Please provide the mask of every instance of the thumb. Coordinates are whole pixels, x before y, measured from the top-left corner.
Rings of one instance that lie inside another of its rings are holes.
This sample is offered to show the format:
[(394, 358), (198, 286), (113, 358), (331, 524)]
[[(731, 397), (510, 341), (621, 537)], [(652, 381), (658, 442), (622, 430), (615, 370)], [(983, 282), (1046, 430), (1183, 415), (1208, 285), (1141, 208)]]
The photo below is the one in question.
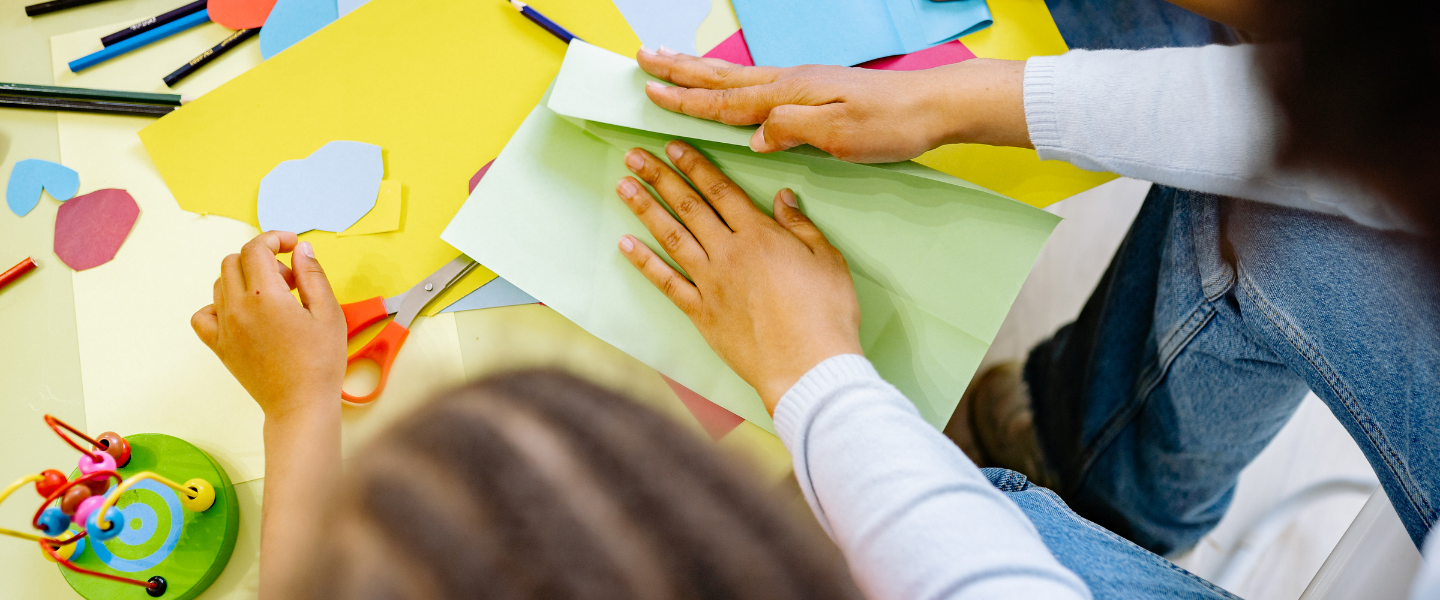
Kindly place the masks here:
[(750, 146), (755, 152), (766, 153), (780, 151), (807, 144), (833, 154), (833, 140), (838, 139), (838, 124), (835, 118), (839, 113), (838, 105), (805, 106), (799, 105), (782, 105), (771, 109), (762, 125), (751, 138)]
[(322, 311), (339, 312), (339, 307), (331, 286), (319, 262), (314, 256), (313, 246), (307, 241), (301, 241), (292, 254), (292, 271), (301, 303), (314, 314)]
[(831, 251), (833, 248), (820, 230), (814, 224), (798, 207), (798, 201), (792, 190), (786, 188), (777, 193), (774, 202), (773, 212), (776, 222), (803, 242), (812, 252)]

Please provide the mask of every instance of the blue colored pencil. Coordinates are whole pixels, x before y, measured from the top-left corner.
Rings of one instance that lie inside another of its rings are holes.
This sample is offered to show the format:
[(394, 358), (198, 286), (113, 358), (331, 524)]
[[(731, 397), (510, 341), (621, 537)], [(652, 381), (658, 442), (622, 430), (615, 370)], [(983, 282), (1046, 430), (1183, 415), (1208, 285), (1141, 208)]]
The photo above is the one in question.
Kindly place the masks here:
[(520, 0), (509, 0), (510, 4), (524, 16), (557, 37), (563, 42), (567, 44), (573, 39), (580, 39), (569, 31), (552, 21)]
[(69, 63), (69, 67), (72, 72), (77, 72), (175, 34), (209, 21), (208, 9), (199, 11), (114, 44), (94, 53), (78, 59)]

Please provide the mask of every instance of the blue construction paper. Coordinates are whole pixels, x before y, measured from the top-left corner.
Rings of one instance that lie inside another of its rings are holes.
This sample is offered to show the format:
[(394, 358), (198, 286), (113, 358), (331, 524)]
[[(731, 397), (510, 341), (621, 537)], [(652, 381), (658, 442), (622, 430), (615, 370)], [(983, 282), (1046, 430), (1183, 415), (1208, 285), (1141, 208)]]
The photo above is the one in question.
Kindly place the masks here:
[(78, 172), (57, 163), (36, 159), (25, 159), (14, 164), (6, 189), (6, 198), (9, 208), (18, 216), (23, 217), (37, 206), (42, 190), (48, 191), (51, 196), (57, 200), (64, 201), (74, 197), (78, 190), (79, 184)]
[(497, 277), (489, 282), (443, 309), (441, 313), (538, 303), (538, 301), (505, 279)]
[(989, 26), (991, 17), (985, 0), (955, 0), (940, 2), (929, 0), (732, 0), (755, 64), (784, 67), (806, 64), (826, 64), (851, 66), (874, 59), (919, 51)]
[(626, 21), (644, 44), (653, 49), (664, 46), (675, 51), (696, 56), (700, 54), (696, 49), (696, 33), (700, 25), (710, 13), (712, 6), (711, 0), (614, 0)]
[(339, 17), (343, 17), (352, 11), (368, 2), (368, 0), (337, 0), (337, 11)]
[(77, 72), (186, 30), (210, 21), (208, 9), (196, 12), (104, 48), (91, 54), (70, 62), (68, 66), (71, 72)]
[(337, 0), (277, 0), (259, 33), (262, 59), (268, 59), (334, 21), (338, 18)]
[(381, 147), (371, 144), (349, 141), (332, 141), (304, 159), (281, 162), (263, 178), (260, 184), (257, 206), (258, 221), (263, 231), (278, 230), (300, 233), (312, 230), (341, 232), (353, 225), (375, 206), (384, 171)]

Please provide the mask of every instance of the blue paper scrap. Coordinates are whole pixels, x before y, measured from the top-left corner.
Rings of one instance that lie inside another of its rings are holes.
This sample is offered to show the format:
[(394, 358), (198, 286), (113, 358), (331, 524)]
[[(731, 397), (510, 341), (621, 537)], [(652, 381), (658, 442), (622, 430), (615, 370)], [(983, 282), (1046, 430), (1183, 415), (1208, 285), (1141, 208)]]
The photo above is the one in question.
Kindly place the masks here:
[(37, 206), (43, 189), (57, 200), (64, 201), (74, 197), (79, 187), (78, 173), (72, 169), (53, 162), (36, 159), (25, 159), (14, 164), (6, 189), (6, 198), (9, 208), (18, 216), (23, 217)]
[(443, 313), (537, 303), (538, 301), (508, 281), (497, 276), (496, 278), (451, 304), (439, 312)]
[(340, 232), (348, 228), (375, 207), (384, 171), (381, 147), (372, 144), (350, 141), (331, 141), (304, 159), (283, 161), (267, 174), (260, 183), (257, 211), (258, 221), (263, 231), (278, 230), (300, 233), (312, 230)]
[(337, 19), (338, 15), (337, 0), (277, 0), (260, 31), (260, 48), (263, 59), (268, 59)]
[(338, 16), (343, 17), (352, 11), (368, 2), (368, 0), (337, 0), (337, 8)]
[(642, 43), (653, 49), (663, 46), (681, 53), (699, 56), (696, 47), (696, 31), (712, 10), (711, 0), (614, 0), (615, 4)]
[(786, 67), (807, 64), (825, 64), (851, 66), (874, 59), (919, 51), (983, 29), (992, 23), (986, 0), (956, 0), (940, 2), (927, 0), (732, 0), (755, 65)]

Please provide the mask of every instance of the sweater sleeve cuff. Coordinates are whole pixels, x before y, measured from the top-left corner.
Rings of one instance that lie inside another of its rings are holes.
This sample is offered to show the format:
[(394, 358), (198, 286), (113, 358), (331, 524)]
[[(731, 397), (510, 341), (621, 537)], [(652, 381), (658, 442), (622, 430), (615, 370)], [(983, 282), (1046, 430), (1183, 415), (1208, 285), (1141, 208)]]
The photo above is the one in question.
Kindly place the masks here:
[(1047, 151), (1059, 149), (1061, 142), (1061, 136), (1059, 126), (1059, 109), (1056, 76), (1056, 69), (1060, 56), (1038, 56), (1027, 59), (1023, 81), (1023, 100), (1027, 126), (1032, 144), (1040, 155), (1040, 159), (1048, 159)]
[(803, 428), (823, 402), (835, 391), (856, 380), (879, 380), (879, 375), (864, 356), (853, 354), (845, 354), (832, 357), (816, 365), (796, 382), (781, 398), (774, 413), (774, 421), (777, 433), (786, 446), (792, 448)]

